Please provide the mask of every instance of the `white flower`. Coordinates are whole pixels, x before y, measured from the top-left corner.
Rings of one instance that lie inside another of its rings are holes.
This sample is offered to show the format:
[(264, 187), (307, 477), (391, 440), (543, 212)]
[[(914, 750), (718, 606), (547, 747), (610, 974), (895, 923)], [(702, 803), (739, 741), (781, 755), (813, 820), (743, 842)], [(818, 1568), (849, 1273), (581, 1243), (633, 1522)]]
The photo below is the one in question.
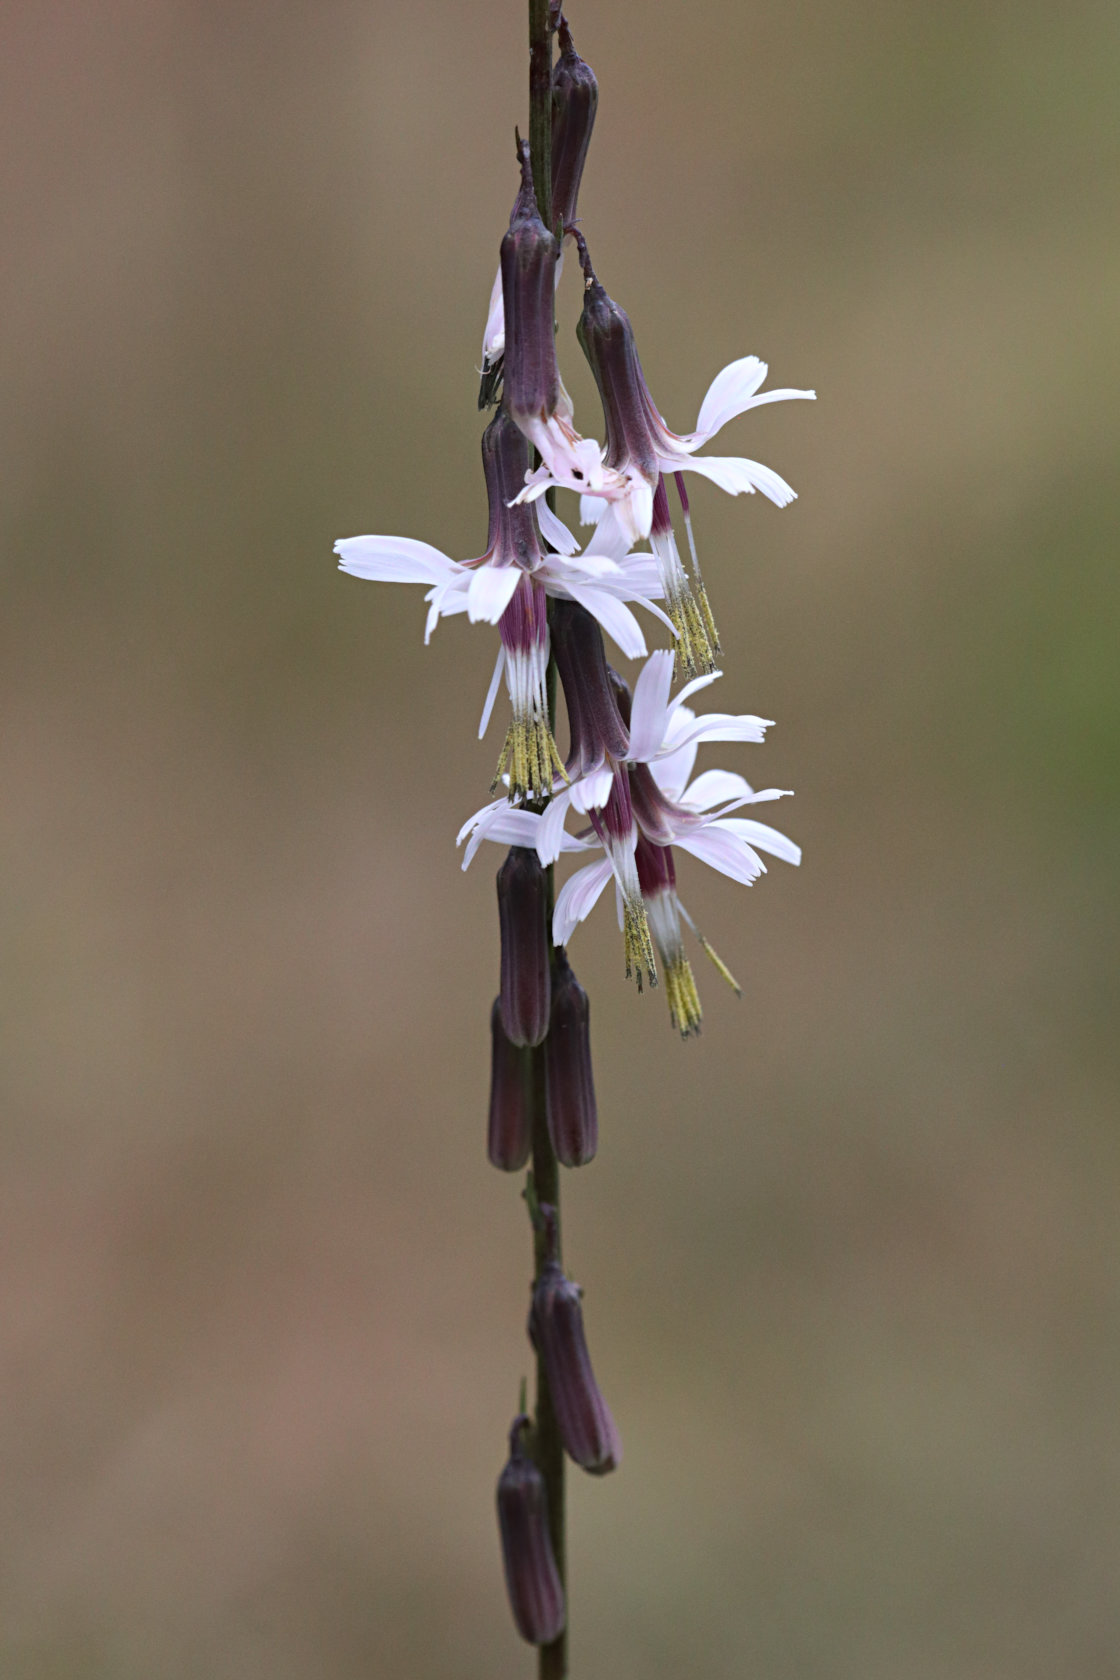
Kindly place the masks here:
[[(578, 557), (576, 539), (543, 502), (538, 509), (510, 505), (511, 490), (522, 480), (528, 456), (524, 436), (502, 408), (483, 436), (483, 456), (489, 494), (490, 542), (484, 555), (461, 563), (421, 540), (367, 534), (335, 543), (341, 569), (357, 577), (377, 581), (419, 582), (427, 586), (427, 642), (440, 618), (465, 612), (470, 620), (497, 624), (502, 643), (484, 711), (480, 735), (488, 724), (501, 676), (505, 674), (514, 716), (497, 773), (510, 772), (510, 797), (546, 797), (558, 759), (546, 719), (545, 680), (549, 649), (544, 597), (575, 600), (595, 617), (629, 659), (645, 655), (645, 639), (628, 603), (639, 603), (668, 623), (654, 601), (662, 592), (657, 568), (650, 555), (635, 554), (616, 560), (591, 554)], [(547, 553), (541, 543), (542, 534), (557, 552)]]
[[(701, 1007), (679, 929), (683, 918), (726, 980), (736, 986), (729, 972), (692, 922), (677, 893), (674, 848), (685, 851), (738, 882), (749, 885), (766, 870), (760, 851), (798, 865), (801, 849), (769, 824), (730, 814), (746, 806), (776, 800), (789, 791), (772, 788), (755, 791), (739, 774), (713, 769), (692, 778), (698, 748), (702, 741), (761, 742), (768, 722), (751, 715), (712, 713), (697, 717), (684, 701), (715, 677), (699, 678), (670, 700), (673, 654), (663, 651), (650, 656), (635, 685), (630, 717), (630, 749), (625, 761), (611, 760), (566, 786), (555, 785), (553, 800), (542, 815), (511, 811), (501, 800), (474, 814), (459, 834), (459, 842), (468, 841), (463, 867), (467, 868), (483, 839), (534, 847), (545, 865), (564, 852), (603, 850), (603, 857), (579, 869), (561, 888), (553, 918), (553, 943), (565, 945), (580, 922), (588, 916), (613, 877), (628, 970), (657, 984), (653, 947), (660, 958), (673, 1022), (685, 1036), (699, 1029)], [(572, 809), (587, 817), (590, 827), (576, 837), (565, 831), (565, 818)]]

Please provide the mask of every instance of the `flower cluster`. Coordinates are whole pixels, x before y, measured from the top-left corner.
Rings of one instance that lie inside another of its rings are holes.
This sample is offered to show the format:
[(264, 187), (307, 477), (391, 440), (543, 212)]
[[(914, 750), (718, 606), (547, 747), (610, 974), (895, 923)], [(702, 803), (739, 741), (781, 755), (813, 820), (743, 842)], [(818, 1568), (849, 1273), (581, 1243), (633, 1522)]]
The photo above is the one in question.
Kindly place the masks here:
[[(497, 876), (502, 980), (491, 1014), (490, 1162), (508, 1173), (542, 1159), (576, 1168), (596, 1155), (598, 1119), (591, 1068), (588, 1000), (568, 961), (566, 944), (612, 882), (629, 977), (666, 991), (672, 1025), (687, 1039), (701, 1028), (701, 1002), (683, 940), (686, 927), (736, 993), (739, 985), (690, 917), (678, 891), (678, 862), (684, 853), (745, 886), (766, 872), (762, 853), (797, 865), (801, 851), (783, 834), (746, 811), (789, 790), (753, 788), (738, 772), (695, 766), (704, 743), (762, 743), (771, 721), (747, 713), (697, 712), (690, 702), (719, 677), (720, 640), (697, 554), (684, 473), (696, 471), (732, 495), (760, 492), (781, 508), (796, 494), (775, 470), (747, 458), (700, 453), (729, 422), (764, 403), (815, 396), (805, 389), (763, 390), (768, 366), (753, 354), (733, 361), (712, 380), (691, 433), (672, 432), (647, 389), (629, 316), (602, 287), (577, 217), (578, 197), (598, 102), (598, 85), (553, 0), (548, 22), (561, 48), (544, 91), (551, 100), (550, 168), (517, 139), (518, 189), (501, 249), (484, 332), (479, 408), (495, 409), (480, 442), (490, 517), (484, 551), (460, 560), (414, 538), (368, 534), (336, 543), (341, 570), (369, 581), (421, 583), (427, 604), (426, 643), (440, 619), (458, 614), (497, 627), (496, 659), (478, 734), (485, 734), (504, 682), (510, 715), (487, 802), (458, 833), (466, 869), (485, 840), (510, 848)], [(561, 1270), (555, 1187), (541, 1203), (528, 1192), (539, 1246), (528, 1333), (553, 1399), (548, 1409), (570, 1459), (594, 1475), (612, 1470), (622, 1454), (618, 1431), (593, 1376), (584, 1336), (579, 1290)], [(510, 1434), (510, 1456), (499, 1483), (498, 1508), (509, 1596), (519, 1631), (536, 1645), (562, 1638), (566, 1611), (550, 1530), (547, 1455), (523, 1403)], [(574, 245), (584, 285), (577, 335), (602, 400), (604, 444), (579, 433), (557, 362), (554, 313), (566, 242)], [(553, 508), (557, 490), (578, 495), (580, 525), (593, 528), (583, 548)], [(631, 686), (607, 661), (604, 632), (625, 660), (644, 660)], [(557, 676), (567, 721), (567, 753), (562, 758), (554, 735)], [(666, 633), (669, 646), (649, 651), (637, 610)], [(552, 871), (563, 853), (580, 861), (554, 898)], [(673, 480), (690, 563), (678, 547), (668, 489)]]

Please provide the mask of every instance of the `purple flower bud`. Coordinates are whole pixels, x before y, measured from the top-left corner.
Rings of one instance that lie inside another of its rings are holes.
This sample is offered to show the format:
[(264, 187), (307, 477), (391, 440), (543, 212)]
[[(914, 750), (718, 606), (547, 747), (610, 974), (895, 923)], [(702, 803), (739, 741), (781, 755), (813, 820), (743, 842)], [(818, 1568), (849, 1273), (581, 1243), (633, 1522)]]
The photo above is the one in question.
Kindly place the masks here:
[(583, 1326), (580, 1289), (565, 1276), (555, 1255), (556, 1233), (554, 1210), (542, 1205), (542, 1213), (548, 1222), (552, 1252), (534, 1285), (529, 1322), (529, 1337), (544, 1362), (561, 1440), (573, 1461), (592, 1474), (604, 1474), (614, 1469), (621, 1459), (621, 1440), (608, 1407), (597, 1386), (588, 1353)]
[(529, 571), (539, 565), (543, 557), (538, 534), (535, 512), (531, 504), (510, 505), (521, 490), (529, 467), (529, 453), (526, 438), (501, 406), (482, 435), (482, 455), (488, 495), (489, 527), (486, 558), (497, 564), (514, 563)]
[(559, 23), (560, 56), (554, 68), (551, 142), (553, 214), (565, 229), (576, 220), (579, 189), (597, 109), (598, 85), (593, 71), (576, 51), (566, 19), (561, 17)]
[(515, 1419), (510, 1432), (510, 1455), (497, 1483), (497, 1507), (507, 1591), (514, 1620), (521, 1637), (533, 1645), (550, 1645), (564, 1630), (566, 1614), (563, 1589), (555, 1559), (549, 1529), (547, 1493), (543, 1477), (522, 1446), (522, 1434), (530, 1420), (522, 1414)]
[(569, 965), (565, 949), (557, 948), (549, 1031), (545, 1043), (548, 1128), (556, 1157), (566, 1167), (578, 1167), (592, 1160), (597, 1150), (598, 1122), (591, 1061), (588, 997)]
[(492, 1053), (488, 1137), (488, 1157), (492, 1165), (503, 1171), (517, 1171), (525, 1165), (531, 1148), (531, 1114), (529, 1084), (531, 1070), (527, 1051), (511, 1043), (502, 1027), (500, 999), (495, 999), (491, 1015)]
[(498, 873), (497, 882), (501, 945), (501, 986), (499, 1003), (502, 1028), (513, 1046), (538, 1046), (547, 1034), (551, 999), (550, 970), (550, 947), (547, 924), (547, 877), (534, 850), (514, 846)]
[(517, 424), (532, 417), (543, 419), (555, 413), (561, 392), (554, 344), (554, 293), (559, 244), (540, 218), (533, 183), (528, 143), (518, 140), (518, 154), (522, 171), (522, 184), (500, 252), (505, 324), (504, 368), (505, 402)]
[(629, 752), (629, 733), (621, 717), (604, 652), (602, 634), (594, 617), (574, 601), (557, 599), (553, 607), (551, 642), (564, 692), (569, 723), (570, 743), (566, 769), (573, 779), (601, 766), (607, 754), (621, 761)]
[(602, 401), (607, 434), (607, 463), (639, 472), (653, 488), (658, 476), (657, 429), (664, 426), (646, 386), (629, 317), (608, 295), (593, 271), (583, 236), (574, 232), (585, 280), (583, 308), (576, 334), (595, 378)]

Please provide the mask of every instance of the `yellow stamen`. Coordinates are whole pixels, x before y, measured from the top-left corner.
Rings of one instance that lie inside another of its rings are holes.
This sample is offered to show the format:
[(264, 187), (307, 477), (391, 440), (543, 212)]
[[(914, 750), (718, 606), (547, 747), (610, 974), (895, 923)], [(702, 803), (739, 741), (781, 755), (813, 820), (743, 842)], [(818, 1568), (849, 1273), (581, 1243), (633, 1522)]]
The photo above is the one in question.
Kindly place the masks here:
[(643, 976), (648, 979), (651, 988), (657, 986), (658, 980), (653, 948), (644, 904), (641, 897), (624, 901), (624, 938), (626, 961), (626, 977), (635, 979), (639, 993), (643, 991)]
[(568, 778), (546, 720), (542, 718), (515, 717), (509, 726), (491, 789), (492, 794), (498, 790), (505, 775), (509, 776), (509, 798), (519, 800), (546, 801), (551, 797), (554, 773), (558, 773), (566, 782)]
[(691, 965), (681, 952), (665, 968), (665, 985), (672, 1024), (681, 1034), (683, 1039), (700, 1032), (702, 1014), (700, 1000)]

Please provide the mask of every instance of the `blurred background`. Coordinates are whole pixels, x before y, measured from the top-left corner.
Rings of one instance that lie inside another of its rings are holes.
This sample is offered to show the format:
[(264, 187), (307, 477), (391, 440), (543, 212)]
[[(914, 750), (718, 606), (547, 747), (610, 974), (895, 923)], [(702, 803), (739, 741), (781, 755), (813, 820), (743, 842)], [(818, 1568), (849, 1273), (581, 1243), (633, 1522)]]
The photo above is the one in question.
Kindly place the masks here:
[[(2, 87), (3, 662), (2, 987), (5, 1021), (0, 1298), (0, 1671), (7, 1680), (352, 1680), (372, 1676), (505, 1680), (534, 1671), (505, 1609), (491, 1499), (522, 1372), (529, 1249), (519, 1185), (486, 1165), (487, 1017), (496, 979), (495, 847), (461, 876), (454, 832), (485, 796), (501, 736), (474, 739), (495, 637), (455, 619), (424, 649), (420, 591), (339, 576), (331, 542), (361, 531), (417, 535), (462, 558), (486, 545), (475, 371), (497, 248), (516, 186), (511, 133), (527, 116), (522, 5), (33, 1), (7, 12)], [(606, 907), (575, 938), (571, 956), (592, 997), (603, 1142), (595, 1164), (565, 1178), (568, 1267), (583, 1284), (595, 1363), (626, 1440), (620, 1473), (570, 1487), (574, 1675), (629, 1680), (1046, 1680), (1114, 1676), (1120, 1628), (1116, 867), (1120, 756), (1115, 565), (1120, 24), (1114, 8), (819, 1), (578, 6), (572, 28), (602, 87), (581, 209), (600, 277), (632, 316), (650, 386), (671, 425), (687, 430), (714, 372), (750, 351), (819, 402), (771, 406), (730, 426), (718, 447), (772, 464), (801, 494), (785, 512), (696, 483), (693, 514), (728, 654), (718, 705), (778, 719), (766, 746), (703, 756), (798, 793), (776, 818), (806, 849), (747, 892), (683, 860), (683, 897), (745, 987), (739, 1004), (699, 958), (706, 1033), (682, 1047), (658, 995), (634, 995)], [(560, 354), (584, 430), (601, 436), (599, 412), (571, 331), (579, 301), (566, 277)]]

